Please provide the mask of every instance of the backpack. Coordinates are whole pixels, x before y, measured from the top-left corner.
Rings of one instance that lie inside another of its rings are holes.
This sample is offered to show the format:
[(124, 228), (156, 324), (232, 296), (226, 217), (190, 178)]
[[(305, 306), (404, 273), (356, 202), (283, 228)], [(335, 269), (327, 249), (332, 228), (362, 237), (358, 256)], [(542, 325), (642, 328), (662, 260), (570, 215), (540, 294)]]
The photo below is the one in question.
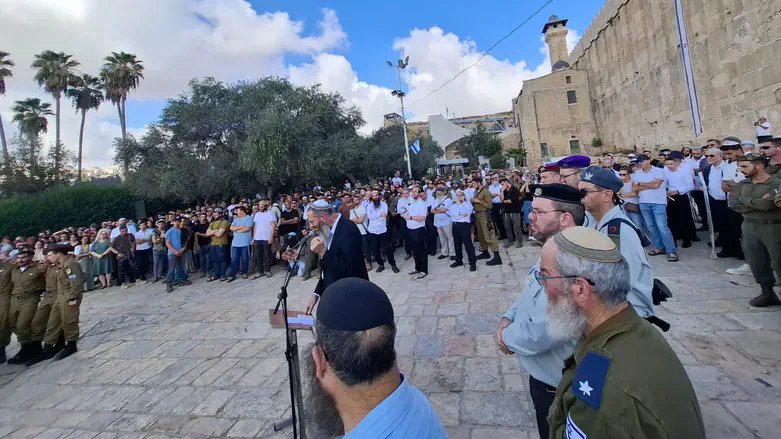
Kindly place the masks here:
[(626, 224), (634, 230), (638, 237), (641, 243), (642, 247), (647, 247), (651, 245), (650, 240), (630, 221), (626, 219), (622, 218), (614, 218), (600, 228), (600, 231), (606, 227), (607, 227), (607, 234), (610, 236), (620, 236), (620, 228), (621, 224)]

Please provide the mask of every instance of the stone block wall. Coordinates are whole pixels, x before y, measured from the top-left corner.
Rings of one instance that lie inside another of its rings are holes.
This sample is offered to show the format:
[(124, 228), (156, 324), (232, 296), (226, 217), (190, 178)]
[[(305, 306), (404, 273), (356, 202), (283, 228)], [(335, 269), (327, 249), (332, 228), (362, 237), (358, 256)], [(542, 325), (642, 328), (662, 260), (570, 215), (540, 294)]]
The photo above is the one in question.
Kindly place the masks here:
[(761, 116), (766, 116), (773, 126), (775, 135), (781, 134), (781, 0), (682, 0), (704, 131), (698, 138), (694, 136), (683, 71), (673, 0), (608, 0), (567, 60), (573, 68), (588, 70), (591, 102), (599, 136), (606, 147), (615, 146), (618, 150), (676, 148), (686, 145), (703, 145), (708, 138), (736, 135), (742, 139), (755, 139), (754, 122)]

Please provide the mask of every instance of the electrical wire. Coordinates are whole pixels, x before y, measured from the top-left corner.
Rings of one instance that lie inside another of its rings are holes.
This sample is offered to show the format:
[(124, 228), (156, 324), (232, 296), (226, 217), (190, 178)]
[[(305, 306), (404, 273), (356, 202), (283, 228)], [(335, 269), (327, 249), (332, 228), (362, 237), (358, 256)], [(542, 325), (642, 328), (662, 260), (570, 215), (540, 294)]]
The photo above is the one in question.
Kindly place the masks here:
[(511, 36), (519, 29), (527, 23), (555, 0), (547, 0), (540, 8), (506, 35), (495, 43), (487, 50), (472, 64), (457, 73), (454, 77), (447, 81), (424, 97), (413, 102), (407, 105), (411, 106), (423, 101), (435, 93), (441, 90), (446, 86), (454, 81), (462, 74), (476, 65), (493, 49), (505, 40)]

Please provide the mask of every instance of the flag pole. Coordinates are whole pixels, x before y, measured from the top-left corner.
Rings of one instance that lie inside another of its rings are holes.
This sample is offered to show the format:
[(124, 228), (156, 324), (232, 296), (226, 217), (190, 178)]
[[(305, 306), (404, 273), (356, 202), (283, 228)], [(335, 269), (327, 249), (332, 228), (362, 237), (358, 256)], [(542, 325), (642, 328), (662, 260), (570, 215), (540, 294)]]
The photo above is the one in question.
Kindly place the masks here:
[[(404, 136), (405, 152), (405, 158), (406, 160), (409, 179), (412, 179), (411, 164), (409, 152), (409, 148), (408, 135), (407, 131), (405, 111), (403, 97), (403, 93), (399, 93), (401, 103), (402, 119), (403, 132)], [(397, 73), (399, 88), (400, 92), (402, 86), (400, 73), (401, 69), (401, 66), (397, 66)]]

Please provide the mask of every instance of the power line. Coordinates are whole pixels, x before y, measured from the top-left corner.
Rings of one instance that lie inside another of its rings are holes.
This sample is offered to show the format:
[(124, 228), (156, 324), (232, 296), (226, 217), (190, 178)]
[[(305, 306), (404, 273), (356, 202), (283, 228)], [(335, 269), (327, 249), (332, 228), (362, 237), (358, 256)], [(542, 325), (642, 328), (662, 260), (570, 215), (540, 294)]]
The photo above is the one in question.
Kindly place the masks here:
[(493, 49), (505, 40), (511, 36), (519, 29), (533, 18), (555, 0), (547, 0), (540, 8), (506, 35), (495, 43), (487, 50), (472, 64), (462, 70), (449, 80), (447, 81), (424, 97), (407, 105), (412, 106), (426, 99), (435, 93), (441, 90), (456, 79), (462, 74), (476, 65)]

